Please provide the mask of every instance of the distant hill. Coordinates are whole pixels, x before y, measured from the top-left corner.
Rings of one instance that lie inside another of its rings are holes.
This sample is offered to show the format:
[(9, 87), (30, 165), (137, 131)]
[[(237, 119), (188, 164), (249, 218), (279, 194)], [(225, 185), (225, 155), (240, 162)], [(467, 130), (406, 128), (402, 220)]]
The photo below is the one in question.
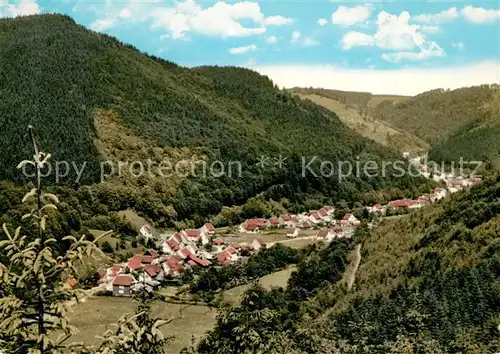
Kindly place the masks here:
[(363, 135), (384, 145), (393, 147), (401, 151), (411, 151), (420, 152), (429, 149), (433, 160), (446, 162), (457, 161), (461, 158), (472, 160), (494, 161), (499, 156), (500, 144), (497, 127), (500, 121), (500, 89), (498, 85), (484, 85), (453, 90), (436, 89), (412, 97), (379, 95), (363, 92), (349, 92), (337, 90), (306, 88), (294, 88), (290, 90), (337, 113), (343, 122)]
[(481, 116), (492, 116), (500, 119), (498, 115), (499, 103), (499, 85), (483, 85), (481, 86), (467, 87), (454, 90), (448, 90), (438, 89), (422, 93), (401, 102), (387, 101), (382, 102), (373, 109), (372, 114), (374, 118), (387, 122), (399, 128), (414, 134), (431, 143), (444, 139), (465, 123)]
[[(68, 17), (59, 15), (43, 15), (0, 20), (0, 93), (0, 124), (2, 131), (0, 142), (0, 177), (11, 180), (27, 181), (16, 168), (16, 163), (32, 155), (25, 128), (32, 123), (42, 149), (51, 152), (55, 161), (66, 161), (79, 167), (86, 165), (80, 184), (91, 184), (90, 193), (78, 192), (83, 216), (133, 208), (160, 225), (200, 225), (208, 216), (218, 214), (224, 205), (242, 204), (257, 194), (276, 201), (286, 197), (292, 210), (304, 210), (314, 203), (334, 203), (338, 201), (369, 203), (402, 195), (413, 195), (421, 188), (428, 188), (425, 181), (417, 178), (384, 178), (354, 177), (339, 184), (338, 171), (327, 176), (302, 178), (302, 161), (317, 156), (319, 161), (394, 160), (400, 157), (392, 151), (362, 137), (344, 125), (334, 113), (310, 102), (301, 100), (277, 88), (269, 78), (249, 70), (232, 67), (205, 67), (189, 69), (155, 57), (145, 55), (112, 37), (87, 30)], [(189, 164), (196, 173), (159, 175), (159, 164), (166, 160), (172, 164)], [(152, 174), (144, 173), (139, 179), (132, 176), (140, 172), (139, 165), (124, 167), (118, 177), (117, 162), (141, 161), (145, 167), (149, 158), (154, 165)], [(222, 176), (202, 175), (198, 163), (204, 161), (224, 165), (226, 174)], [(101, 164), (106, 161), (113, 161), (115, 170), (113, 176), (100, 184)], [(57, 182), (51, 174), (52, 183), (72, 186), (75, 175), (72, 167), (67, 176)], [(227, 175), (231, 162), (241, 163), (242, 174)], [(281, 170), (272, 164), (281, 155), (288, 159)], [(255, 164), (266, 157), (267, 164), (264, 170)]]
[(302, 99), (307, 99), (328, 109), (336, 113), (345, 124), (360, 134), (375, 141), (380, 144), (396, 149), (402, 152), (415, 152), (420, 153), (427, 150), (428, 146), (426, 142), (412, 134), (390, 125), (390, 124), (381, 120), (375, 119), (370, 114), (376, 106), (385, 101), (397, 102), (407, 100), (409, 97), (400, 96), (374, 95), (370, 93), (360, 92), (353, 92), (325, 89), (301, 88), (294, 88), (289, 91), (298, 94)]

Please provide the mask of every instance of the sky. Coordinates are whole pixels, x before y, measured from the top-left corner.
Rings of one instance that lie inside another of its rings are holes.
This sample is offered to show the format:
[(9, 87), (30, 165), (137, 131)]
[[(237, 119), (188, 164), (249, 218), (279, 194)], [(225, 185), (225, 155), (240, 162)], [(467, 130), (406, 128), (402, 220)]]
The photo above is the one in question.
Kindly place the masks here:
[(84, 1), (62, 0), (0, 0), (0, 18), (42, 13), (62, 13), (71, 16), (76, 22), (93, 30), (114, 36), (142, 51), (189, 67), (203, 65), (232, 65), (248, 67), (268, 76), (281, 87), (306, 86), (380, 93), (412, 95), (435, 88), (454, 88), (481, 84), (500, 83), (500, 9), (498, 1), (379, 1), (280, 0), (248, 1), (234, 1), (88, 0)]

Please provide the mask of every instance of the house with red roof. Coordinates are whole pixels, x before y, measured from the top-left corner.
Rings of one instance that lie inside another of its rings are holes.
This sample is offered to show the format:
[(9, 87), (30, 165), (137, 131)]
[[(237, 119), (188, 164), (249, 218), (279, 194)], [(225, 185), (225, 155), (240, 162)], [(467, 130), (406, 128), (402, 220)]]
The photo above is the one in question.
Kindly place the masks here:
[(388, 206), (393, 209), (404, 208), (408, 208), (413, 206), (419, 204), (418, 202), (413, 200), (407, 199), (404, 199), (400, 200), (396, 200), (389, 202)]
[(195, 244), (201, 241), (201, 242), (204, 246), (210, 242), (209, 235), (201, 230), (202, 229), (185, 229), (180, 232), (181, 235), (184, 242), (188, 244)]
[(266, 222), (266, 226), (269, 227), (275, 228), (279, 227), (280, 223), (277, 217), (273, 216)]
[(296, 228), (299, 224), (299, 220), (297, 216), (290, 216), (288, 220), (285, 220), (285, 227), (290, 228)]
[(134, 281), (133, 277), (130, 275), (119, 275), (117, 276), (116, 276), (112, 284), (113, 288), (113, 295), (116, 296), (129, 296), (130, 294), (130, 288), (132, 285)]
[(267, 223), (265, 219), (249, 219), (244, 222), (244, 223), (240, 225), (239, 232), (244, 233), (257, 233), (266, 228)]
[(329, 229), (323, 228), (317, 231), (316, 238), (319, 239), (327, 239), (329, 236), (331, 239), (331, 231)]
[(162, 267), (165, 275), (171, 278), (174, 278), (180, 275), (184, 270), (184, 268), (181, 263), (179, 259), (173, 256), (168, 256), (164, 261), (162, 264)]
[(317, 224), (322, 222), (323, 221), (321, 216), (319, 212), (317, 211), (312, 211), (309, 213), (309, 217), (308, 220), (314, 224)]
[(341, 226), (358, 226), (360, 225), (360, 221), (351, 213), (346, 213), (340, 223)]
[(228, 265), (232, 263), (231, 256), (228, 252), (224, 251), (223, 251), (217, 255), (217, 261), (223, 265)]
[(266, 248), (266, 244), (265, 243), (262, 239), (259, 238), (252, 241), (251, 245), (256, 252), (257, 252), (262, 248)]
[(142, 267), (143, 264), (142, 263), (143, 255), (141, 254), (137, 255), (135, 255), (129, 259), (128, 263), (127, 264), (128, 268), (132, 271), (135, 271)]
[(215, 227), (210, 223), (205, 223), (201, 229), (202, 233), (204, 233), (211, 236), (215, 234)]

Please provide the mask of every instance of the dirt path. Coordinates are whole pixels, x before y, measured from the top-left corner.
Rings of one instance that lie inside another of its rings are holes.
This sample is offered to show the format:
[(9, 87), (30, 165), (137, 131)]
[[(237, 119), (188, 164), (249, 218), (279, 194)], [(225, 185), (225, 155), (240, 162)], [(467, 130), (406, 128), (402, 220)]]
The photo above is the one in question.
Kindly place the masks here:
[(348, 275), (347, 279), (347, 283), (348, 291), (350, 291), (354, 283), (355, 279), (355, 275), (359, 267), (361, 260), (361, 244), (358, 244), (355, 249), (356, 257), (354, 267), (351, 274)]

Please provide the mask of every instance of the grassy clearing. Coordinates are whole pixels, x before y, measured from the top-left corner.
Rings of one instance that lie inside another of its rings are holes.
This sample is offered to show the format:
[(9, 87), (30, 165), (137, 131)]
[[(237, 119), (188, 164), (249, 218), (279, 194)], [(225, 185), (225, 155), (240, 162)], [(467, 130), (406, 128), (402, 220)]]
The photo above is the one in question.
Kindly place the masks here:
[[(82, 342), (87, 345), (95, 345), (100, 342), (95, 335), (101, 335), (108, 329), (115, 328), (111, 325), (116, 322), (120, 317), (127, 313), (132, 314), (136, 308), (135, 302), (128, 298), (108, 297), (95, 297), (87, 299), (85, 302), (74, 307), (73, 311), (69, 315), (69, 322), (78, 328), (79, 333), (71, 339), (76, 342)], [(166, 348), (166, 353), (179, 353), (183, 347), (190, 345), (193, 337), (197, 340), (215, 325), (216, 310), (205, 306), (190, 306), (166, 303), (159, 301), (155, 301), (152, 306), (152, 311), (154, 315), (166, 319), (174, 318), (172, 322), (163, 327), (162, 332), (168, 336), (176, 336), (173, 340)]]
[[(292, 266), (280, 271), (269, 274), (260, 278), (258, 283), (263, 287), (267, 289), (271, 289), (273, 287), (285, 287), (291, 274), (296, 268), (293, 264)], [(244, 293), (252, 284), (246, 284), (244, 285), (238, 286), (223, 292), (223, 300), (233, 305), (234, 305), (240, 302)]]
[[(241, 243), (250, 243), (257, 238), (261, 239), (266, 243), (281, 241), (286, 240), (291, 240), (287, 237), (287, 233), (292, 233), (294, 230), (283, 228), (277, 228), (264, 231), (256, 234), (252, 233), (242, 233), (236, 232), (224, 234), (217, 233), (215, 237), (222, 238), (225, 242), (234, 243), (232, 242)], [(313, 236), (317, 234), (317, 230), (300, 230), (298, 237)]]

